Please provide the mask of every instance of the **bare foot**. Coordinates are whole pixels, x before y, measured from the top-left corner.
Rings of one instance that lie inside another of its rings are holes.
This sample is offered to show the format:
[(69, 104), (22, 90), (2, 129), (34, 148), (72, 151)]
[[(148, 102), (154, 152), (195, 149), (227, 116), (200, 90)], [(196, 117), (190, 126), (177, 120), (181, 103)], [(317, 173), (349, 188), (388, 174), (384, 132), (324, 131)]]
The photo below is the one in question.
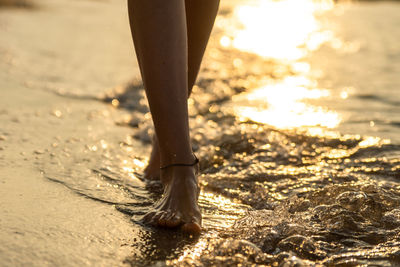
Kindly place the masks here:
[(154, 205), (154, 209), (145, 215), (144, 221), (151, 224), (163, 227), (172, 228), (181, 227), (183, 231), (193, 234), (197, 234), (201, 232), (201, 214), (197, 203), (199, 194), (199, 190), (198, 181), (196, 175), (196, 171), (199, 165), (193, 166), (172, 166), (162, 171), (161, 179), (164, 185), (164, 192), (162, 198)]
[(144, 178), (148, 179), (149, 180), (156, 180), (160, 179), (160, 157), (158, 145), (157, 143), (153, 142), (152, 149), (150, 156), (149, 162), (145, 169), (144, 170)]

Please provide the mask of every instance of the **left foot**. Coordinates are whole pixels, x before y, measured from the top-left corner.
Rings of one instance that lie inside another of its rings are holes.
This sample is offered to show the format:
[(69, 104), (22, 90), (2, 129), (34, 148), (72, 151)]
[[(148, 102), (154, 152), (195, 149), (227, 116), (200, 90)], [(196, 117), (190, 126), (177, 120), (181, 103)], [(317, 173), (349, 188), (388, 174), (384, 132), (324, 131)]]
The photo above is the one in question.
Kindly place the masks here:
[(155, 136), (153, 138), (152, 150), (150, 155), (149, 162), (145, 169), (144, 170), (144, 178), (148, 179), (149, 180), (156, 180), (160, 179), (160, 156), (159, 151), (158, 142)]
[(202, 218), (198, 204), (199, 189), (198, 182), (196, 175), (198, 164), (194, 166), (171, 166), (162, 171), (161, 180), (164, 185), (164, 192), (162, 198), (155, 204), (154, 209), (145, 215), (144, 220), (151, 224), (163, 227), (172, 228), (181, 227), (183, 231), (193, 234), (199, 234), (201, 231), (201, 222)]

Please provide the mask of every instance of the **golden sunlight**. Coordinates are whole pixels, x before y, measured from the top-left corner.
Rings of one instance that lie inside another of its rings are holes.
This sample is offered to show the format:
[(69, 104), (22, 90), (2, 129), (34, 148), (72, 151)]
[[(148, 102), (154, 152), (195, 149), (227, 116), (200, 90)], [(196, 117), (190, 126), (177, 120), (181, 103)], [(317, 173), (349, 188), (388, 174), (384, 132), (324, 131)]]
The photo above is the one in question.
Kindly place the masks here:
[[(317, 82), (311, 79), (311, 68), (308, 62), (300, 62), (308, 53), (317, 49), (323, 44), (334, 40), (334, 34), (321, 26), (318, 19), (318, 15), (333, 8), (333, 1), (329, 0), (314, 1), (310, 0), (284, 0), (280, 1), (255, 1), (247, 5), (237, 6), (234, 11), (234, 15), (243, 27), (230, 37), (224, 36), (220, 39), (220, 44), (225, 47), (231, 46), (237, 49), (289, 64), (297, 74), (289, 76), (279, 81), (273, 81), (258, 89), (233, 97), (233, 112), (242, 120), (250, 120), (271, 125), (280, 128), (290, 128), (306, 126), (320, 126), (330, 128), (334, 128), (340, 123), (341, 119), (338, 113), (326, 109), (321, 106), (312, 105), (306, 102), (311, 99), (319, 99), (330, 96), (330, 91), (317, 88)], [(342, 97), (346, 97), (343, 93)]]
[(235, 10), (235, 15), (244, 27), (238, 32), (230, 43), (226, 36), (221, 38), (220, 43), (224, 46), (232, 45), (236, 48), (248, 52), (255, 53), (264, 57), (280, 60), (296, 60), (305, 56), (308, 51), (312, 51), (318, 49), (320, 45), (332, 39), (334, 35), (329, 31), (322, 31), (316, 17), (316, 13), (333, 8), (333, 1), (329, 0), (315, 2), (310, 0), (283, 0), (281, 1), (258, 1), (252, 5), (238, 6)]

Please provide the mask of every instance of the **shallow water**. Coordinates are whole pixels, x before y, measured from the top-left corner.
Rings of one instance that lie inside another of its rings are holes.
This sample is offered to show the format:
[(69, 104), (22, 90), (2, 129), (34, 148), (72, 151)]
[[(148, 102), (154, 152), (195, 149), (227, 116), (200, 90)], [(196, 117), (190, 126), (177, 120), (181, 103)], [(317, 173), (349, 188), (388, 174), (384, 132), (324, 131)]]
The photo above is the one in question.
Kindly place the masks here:
[[(197, 85), (190, 100), (190, 119), (194, 149), (201, 161), (201, 187), (200, 204), (203, 214), (204, 233), (197, 239), (177, 232), (150, 228), (140, 223), (140, 218), (161, 192), (161, 184), (142, 180), (140, 174), (147, 161), (152, 127), (141, 82), (136, 81), (125, 87), (121, 86), (100, 97), (89, 97), (95, 101), (104, 101), (104, 109), (87, 113), (87, 121), (110, 118), (110, 108), (115, 107), (112, 118), (116, 125), (128, 128), (132, 134), (122, 137), (88, 129), (88, 135), (78, 135), (72, 138), (59, 138), (44, 152), (39, 154), (39, 168), (48, 180), (61, 184), (80, 195), (112, 206), (129, 216), (138, 229), (133, 240), (126, 241), (132, 252), (123, 262), (132, 266), (153, 264), (158, 265), (208, 266), (247, 265), (299, 266), (320, 265), (357, 266), (391, 266), (400, 264), (400, 183), (399, 86), (400, 48), (397, 43), (400, 19), (400, 4), (395, 2), (356, 3), (352, 4), (315, 3), (308, 1), (259, 1), (223, 3)], [(60, 91), (61, 97), (72, 98)], [(74, 98), (88, 101), (79, 95)]]

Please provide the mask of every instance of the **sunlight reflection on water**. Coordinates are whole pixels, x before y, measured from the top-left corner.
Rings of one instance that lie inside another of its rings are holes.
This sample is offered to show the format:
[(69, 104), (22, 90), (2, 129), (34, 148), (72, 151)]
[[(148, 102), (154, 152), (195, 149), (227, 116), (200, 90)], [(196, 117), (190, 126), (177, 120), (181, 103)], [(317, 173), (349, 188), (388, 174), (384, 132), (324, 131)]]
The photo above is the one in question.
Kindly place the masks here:
[[(291, 76), (278, 83), (264, 86), (251, 92), (233, 97), (234, 109), (236, 113), (242, 120), (249, 119), (257, 122), (264, 123), (280, 128), (288, 128), (306, 126), (321, 126), (329, 128), (333, 128), (337, 126), (341, 120), (340, 116), (336, 112), (327, 110), (322, 107), (310, 105), (301, 101), (308, 99), (316, 99), (330, 96), (330, 91), (322, 89), (311, 89), (306, 86), (312, 82), (303, 77), (297, 77)], [(249, 105), (241, 104), (240, 100), (244, 98), (244, 103), (249, 103)], [(305, 80), (307, 84), (303, 84)]]
[(233, 14), (243, 27), (230, 37), (224, 36), (220, 39), (220, 44), (224, 47), (233, 47), (242, 51), (253, 53), (263, 57), (287, 63), (297, 74), (261, 87), (249, 92), (233, 97), (234, 113), (243, 120), (250, 120), (271, 125), (280, 128), (290, 128), (306, 126), (320, 126), (330, 128), (336, 128), (341, 121), (341, 117), (337, 112), (328, 110), (326, 108), (305, 103), (309, 99), (319, 99), (331, 96), (329, 90), (317, 88), (317, 82), (311, 78), (309, 63), (299, 61), (311, 51), (318, 49), (322, 44), (334, 40), (334, 35), (331, 31), (325, 30), (320, 26), (317, 15), (332, 9), (333, 1), (317, 1), (303, 0), (299, 1), (286, 0), (284, 1), (252, 2), (252, 4), (237, 6)]

